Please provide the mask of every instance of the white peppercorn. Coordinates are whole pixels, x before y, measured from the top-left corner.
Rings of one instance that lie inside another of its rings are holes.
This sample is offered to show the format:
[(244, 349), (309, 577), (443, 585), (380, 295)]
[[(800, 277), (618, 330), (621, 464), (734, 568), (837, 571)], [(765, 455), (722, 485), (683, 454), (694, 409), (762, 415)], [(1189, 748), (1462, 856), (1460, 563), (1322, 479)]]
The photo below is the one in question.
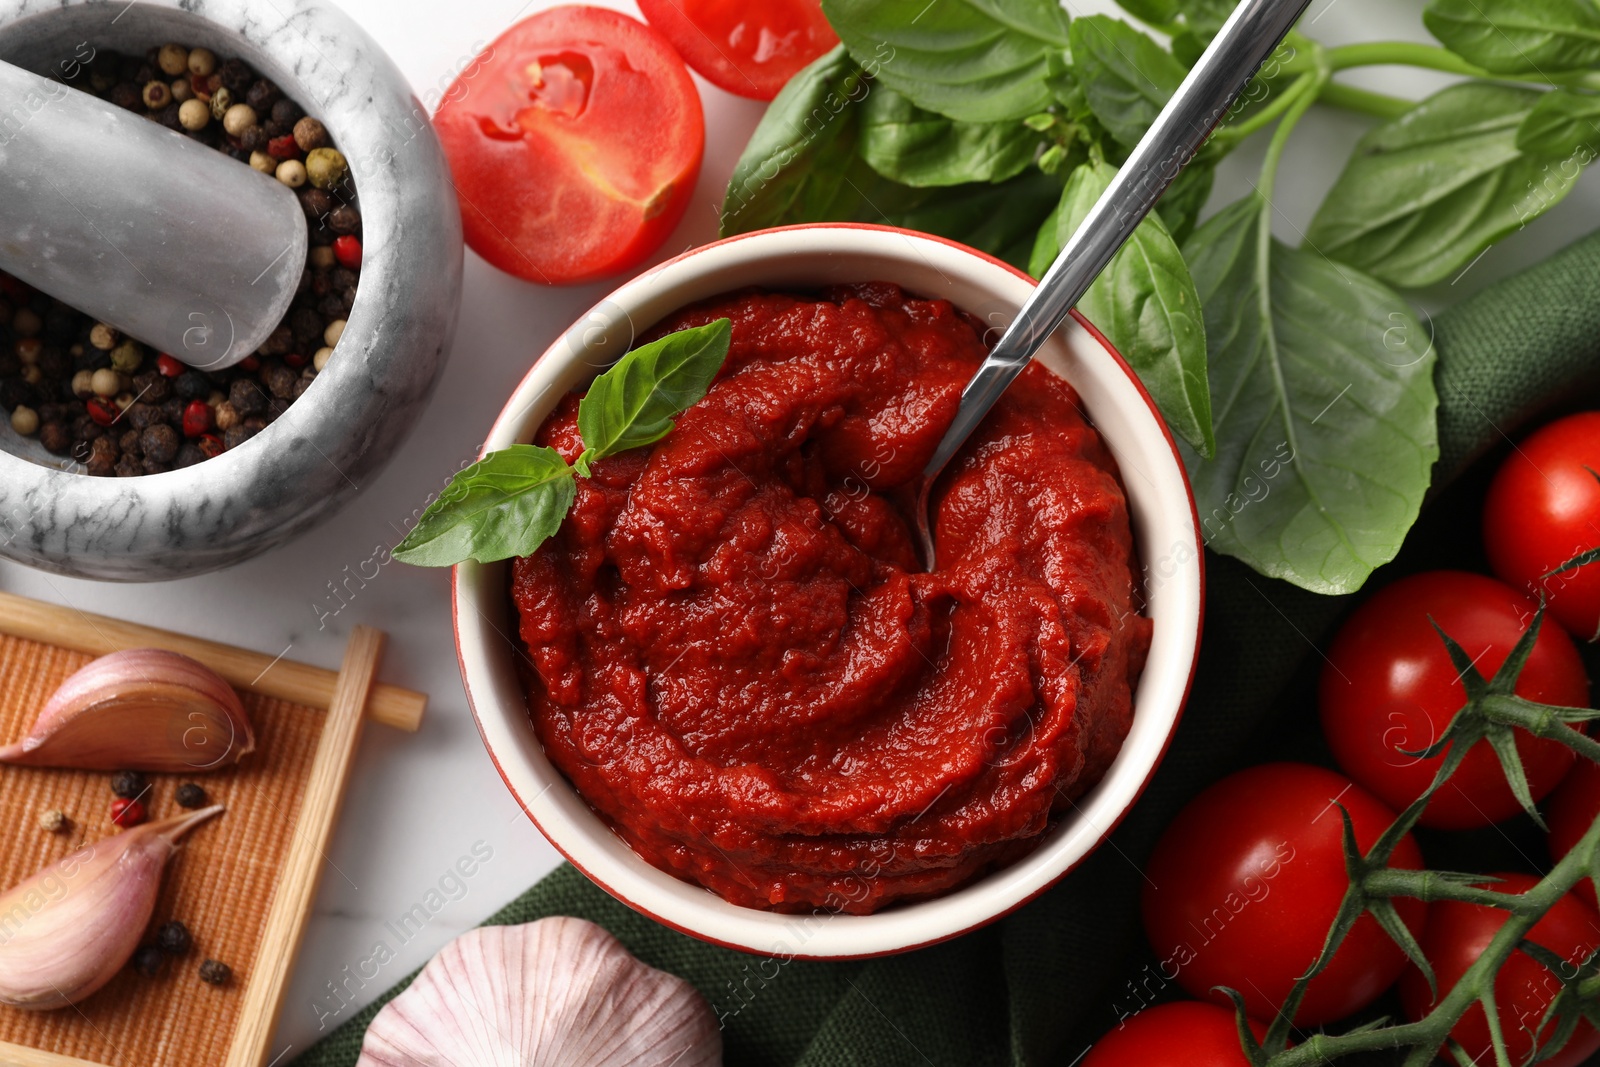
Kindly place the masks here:
[(179, 121), (183, 128), (192, 132), (204, 129), (211, 120), (211, 112), (209, 104), (198, 99), (191, 99), (182, 103), (179, 110)]
[(328, 324), (324, 331), (323, 338), (325, 345), (331, 348), (337, 345), (347, 325), (347, 319), (336, 319)]
[(320, 373), (325, 369), (334, 351), (332, 347), (322, 347), (317, 350), (313, 357), (313, 366), (316, 371)]
[(90, 332), (90, 342), (93, 347), (102, 351), (109, 351), (117, 346), (120, 339), (116, 330), (107, 323), (96, 323)]
[(93, 372), (85, 369), (77, 371), (71, 380), (70, 387), (73, 394), (81, 399), (87, 399), (94, 395), (93, 384)]
[(34, 409), (26, 406), (18, 406), (11, 414), (11, 425), (14, 431), (23, 436), (32, 436), (38, 432), (40, 421), (38, 414)]
[(190, 73), (197, 76), (208, 76), (216, 70), (216, 57), (209, 49), (201, 48), (195, 48), (188, 53), (187, 62), (187, 68)]
[(240, 103), (230, 106), (222, 117), (223, 128), (230, 136), (239, 137), (248, 129), (257, 124), (257, 113), (249, 104)]
[(179, 44), (166, 44), (160, 48), (157, 59), (158, 65), (163, 72), (169, 76), (176, 76), (184, 73), (188, 68), (190, 56), (189, 50)]
[(276, 169), (275, 173), (278, 180), (290, 188), (298, 188), (306, 183), (307, 175), (304, 164), (297, 160), (283, 160)]
[(265, 174), (274, 175), (279, 162), (266, 153), (259, 151), (252, 151), (249, 160), (249, 165), (254, 169)]
[(91, 378), (91, 388), (96, 395), (106, 399), (115, 396), (120, 388), (120, 377), (116, 371), (109, 368), (102, 368), (93, 372)]

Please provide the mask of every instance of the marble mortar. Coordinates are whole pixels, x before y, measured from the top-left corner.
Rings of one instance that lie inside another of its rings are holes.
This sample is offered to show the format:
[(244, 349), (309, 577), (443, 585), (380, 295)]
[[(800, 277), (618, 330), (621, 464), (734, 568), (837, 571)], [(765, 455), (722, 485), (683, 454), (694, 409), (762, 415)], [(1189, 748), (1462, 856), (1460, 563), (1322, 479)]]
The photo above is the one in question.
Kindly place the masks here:
[(0, 420), (0, 556), (61, 574), (106, 580), (166, 580), (223, 568), (274, 547), (330, 517), (375, 477), (415, 424), (444, 365), (457, 320), (464, 249), (457, 201), (441, 147), (407, 81), (375, 41), (335, 5), (319, 0), (0, 0), (0, 59), (61, 78), (89, 49), (138, 53), (171, 40), (243, 59), (324, 122), (351, 165), (363, 218), (364, 263), (357, 297), (334, 359), (284, 415), (240, 447), (186, 469), (135, 478), (96, 478), (74, 472)]

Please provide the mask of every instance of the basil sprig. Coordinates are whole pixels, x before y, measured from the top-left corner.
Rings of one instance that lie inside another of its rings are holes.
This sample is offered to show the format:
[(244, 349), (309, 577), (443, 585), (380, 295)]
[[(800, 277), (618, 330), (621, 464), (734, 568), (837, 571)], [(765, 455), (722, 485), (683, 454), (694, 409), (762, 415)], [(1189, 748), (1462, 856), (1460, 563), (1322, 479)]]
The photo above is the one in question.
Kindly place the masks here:
[(586, 449), (572, 465), (553, 448), (520, 444), (492, 452), (454, 477), (441, 496), (426, 508), (415, 527), (391, 553), (395, 559), (417, 566), (450, 566), (471, 559), (483, 564), (530, 554), (559, 529), (576, 497), (576, 477), (590, 477), (592, 463), (619, 453), (658, 442), (674, 428), (676, 418), (705, 395), (729, 353), (732, 322), (724, 317), (706, 325), (675, 332), (630, 352), (595, 380), (579, 405), (578, 427)]

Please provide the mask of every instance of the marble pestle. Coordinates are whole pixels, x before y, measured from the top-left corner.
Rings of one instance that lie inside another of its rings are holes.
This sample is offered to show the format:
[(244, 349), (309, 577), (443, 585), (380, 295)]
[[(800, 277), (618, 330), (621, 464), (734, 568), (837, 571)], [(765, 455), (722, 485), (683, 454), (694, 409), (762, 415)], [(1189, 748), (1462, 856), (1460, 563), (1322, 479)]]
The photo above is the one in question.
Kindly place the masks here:
[(196, 368), (217, 369), (237, 363), (258, 349), (286, 313), (306, 263), (307, 229), (295, 194), (273, 177), (111, 103), (0, 60), (0, 270)]

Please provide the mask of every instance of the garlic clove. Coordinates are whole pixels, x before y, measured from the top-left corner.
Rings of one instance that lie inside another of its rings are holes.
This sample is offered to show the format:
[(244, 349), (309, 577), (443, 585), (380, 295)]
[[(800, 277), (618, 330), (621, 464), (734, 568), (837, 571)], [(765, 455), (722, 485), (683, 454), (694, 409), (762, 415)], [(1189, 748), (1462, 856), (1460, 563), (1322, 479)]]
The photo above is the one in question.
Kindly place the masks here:
[(723, 1061), (720, 1031), (707, 1003), (687, 981), (643, 964), (600, 926), (572, 917), (551, 917), (520, 926), (482, 927), (456, 938), (428, 963), (414, 981), (375, 1016), (367, 1031), (356, 1067), (499, 1067), (508, 1063), (535, 1067), (716, 1067)]
[(0, 747), (0, 763), (80, 769), (196, 773), (235, 763), (255, 748), (254, 731), (236, 692), (225, 680), (197, 660), (158, 648), (120, 651), (97, 659), (68, 678), (45, 705), (24, 740)]
[(48, 1010), (76, 1004), (102, 987), (122, 968), (138, 946), (151, 917), (158, 895), (162, 872), (182, 835), (224, 809), (217, 805), (159, 822), (145, 824), (76, 850), (0, 895), (0, 1004), (31, 1010)]

